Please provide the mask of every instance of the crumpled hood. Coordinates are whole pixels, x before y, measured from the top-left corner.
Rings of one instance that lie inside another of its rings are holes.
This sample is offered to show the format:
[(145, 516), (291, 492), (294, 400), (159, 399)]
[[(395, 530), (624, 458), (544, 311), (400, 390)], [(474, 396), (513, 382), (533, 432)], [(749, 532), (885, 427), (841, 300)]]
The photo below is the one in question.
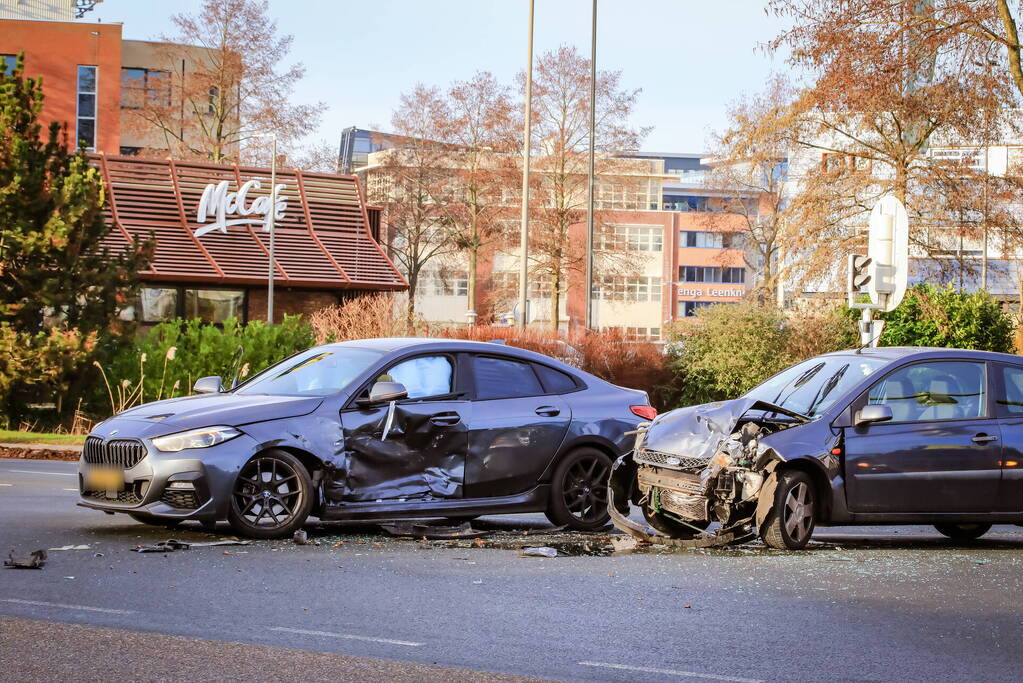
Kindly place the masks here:
[(124, 420), (149, 422), (162, 427), (160, 431), (165, 432), (216, 425), (236, 426), (273, 419), (296, 417), (310, 413), (322, 403), (323, 397), (224, 394), (203, 394), (148, 403), (125, 411), (111, 418), (107, 423)]
[(677, 409), (658, 416), (647, 430), (643, 445), (647, 449), (693, 458), (711, 459), (722, 440), (734, 432), (737, 421), (759, 401), (747, 397), (731, 400), (705, 404)]

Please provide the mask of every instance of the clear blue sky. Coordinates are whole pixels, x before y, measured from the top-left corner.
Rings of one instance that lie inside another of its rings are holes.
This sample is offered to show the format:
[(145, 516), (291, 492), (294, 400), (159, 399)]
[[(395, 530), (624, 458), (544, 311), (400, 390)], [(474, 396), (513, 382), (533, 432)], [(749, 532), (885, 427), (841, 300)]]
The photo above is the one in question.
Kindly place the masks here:
[[(299, 101), (324, 101), (330, 106), (315, 137), (337, 141), (341, 129), (350, 125), (387, 127), (398, 96), (418, 82), (439, 86), (486, 69), (510, 83), (525, 62), (528, 0), (270, 0), (271, 9), (281, 32), (295, 35), (292, 59), (304, 63), (307, 75), (295, 94)], [(621, 70), (626, 87), (642, 89), (634, 122), (654, 129), (642, 147), (650, 151), (697, 152), (705, 150), (708, 131), (722, 127), (727, 105), (743, 92), (759, 91), (768, 73), (787, 70), (782, 57), (765, 55), (758, 46), (774, 37), (783, 24), (763, 12), (764, 0), (599, 0), (598, 68)], [(175, 12), (195, 12), (201, 0), (104, 0), (84, 21), (122, 22), (127, 39), (152, 39), (174, 30), (168, 18)], [(587, 56), (590, 49), (590, 0), (536, 0), (535, 49), (537, 54), (564, 44), (576, 45)]]

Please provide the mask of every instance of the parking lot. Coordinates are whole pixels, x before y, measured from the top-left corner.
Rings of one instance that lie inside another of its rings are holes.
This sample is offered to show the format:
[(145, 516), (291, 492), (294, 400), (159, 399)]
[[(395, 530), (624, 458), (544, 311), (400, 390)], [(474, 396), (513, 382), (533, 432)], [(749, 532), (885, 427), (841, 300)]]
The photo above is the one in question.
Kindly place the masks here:
[[(41, 670), (56, 676), (75, 675), (82, 660), (60, 645), (72, 638), (89, 644), (89, 666), (108, 675), (222, 676), (272, 670), (266, 662), (276, 662), (282, 676), (415, 679), (442, 674), (423, 665), (449, 667), (443, 677), (483, 681), (486, 672), (567, 680), (997, 680), (1018, 679), (1023, 528), (1002, 525), (974, 544), (955, 544), (928, 527), (820, 528), (808, 552), (770, 551), (758, 543), (722, 550), (671, 550), (654, 548), (612, 553), (611, 530), (585, 535), (545, 535), (551, 525), (540, 515), (483, 518), (474, 525), (491, 532), (478, 540), (438, 541), (390, 537), (374, 526), (308, 525), (312, 546), (274, 540), (140, 555), (131, 549), (170, 538), (208, 543), (229, 536), (225, 525), (212, 535), (191, 524), (169, 531), (76, 507), (74, 463), (4, 460), (0, 461), (0, 549), (21, 554), (40, 548), (87, 544), (88, 549), (52, 551), (43, 570), (3, 570), (0, 585), (0, 639), (4, 644), (4, 678), (22, 679)], [(517, 547), (562, 544), (556, 558), (522, 557)], [(390, 660), (367, 669), (365, 657)]]

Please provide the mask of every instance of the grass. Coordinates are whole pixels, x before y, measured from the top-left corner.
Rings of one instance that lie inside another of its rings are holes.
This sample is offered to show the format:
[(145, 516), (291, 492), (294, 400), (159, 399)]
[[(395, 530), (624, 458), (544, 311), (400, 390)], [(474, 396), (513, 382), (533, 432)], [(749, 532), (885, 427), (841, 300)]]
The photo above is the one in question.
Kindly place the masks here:
[(0, 443), (22, 443), (47, 444), (80, 445), (84, 443), (85, 435), (76, 435), (19, 431), (13, 430), (0, 430)]

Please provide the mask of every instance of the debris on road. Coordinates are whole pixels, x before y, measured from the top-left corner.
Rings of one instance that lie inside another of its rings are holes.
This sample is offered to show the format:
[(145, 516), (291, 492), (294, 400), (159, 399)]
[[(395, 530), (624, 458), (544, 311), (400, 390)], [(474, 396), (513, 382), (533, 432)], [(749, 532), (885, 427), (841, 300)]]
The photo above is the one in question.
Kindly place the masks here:
[(440, 525), (421, 523), (397, 522), (389, 524), (381, 525), (382, 529), (391, 536), (400, 537), (414, 537), (429, 540), (475, 539), (490, 535), (490, 531), (473, 528), (470, 522), (454, 525)]
[(309, 545), (320, 546), (320, 541), (309, 541), (308, 534), (303, 528), (298, 530), (293, 533), (293, 542), (297, 545)]
[(525, 557), (539, 557), (552, 558), (557, 557), (558, 552), (555, 548), (547, 547), (530, 547), (520, 550), (520, 556)]
[(79, 545), (67, 545), (59, 547), (54, 547), (47, 549), (50, 551), (61, 551), (84, 550), (90, 550), (91, 548), (89, 545), (81, 544)]
[(12, 550), (9, 554), (9, 559), (4, 561), (4, 566), (17, 569), (40, 569), (46, 564), (47, 558), (47, 552), (41, 549), (40, 550), (32, 551), (28, 557), (16, 559)]
[(133, 552), (144, 553), (162, 553), (173, 552), (177, 550), (185, 550), (196, 547), (209, 547), (233, 545), (250, 545), (251, 541), (245, 541), (237, 539), (225, 539), (217, 541), (205, 542), (184, 542), (174, 539), (169, 539), (150, 546), (139, 545), (131, 549)]

